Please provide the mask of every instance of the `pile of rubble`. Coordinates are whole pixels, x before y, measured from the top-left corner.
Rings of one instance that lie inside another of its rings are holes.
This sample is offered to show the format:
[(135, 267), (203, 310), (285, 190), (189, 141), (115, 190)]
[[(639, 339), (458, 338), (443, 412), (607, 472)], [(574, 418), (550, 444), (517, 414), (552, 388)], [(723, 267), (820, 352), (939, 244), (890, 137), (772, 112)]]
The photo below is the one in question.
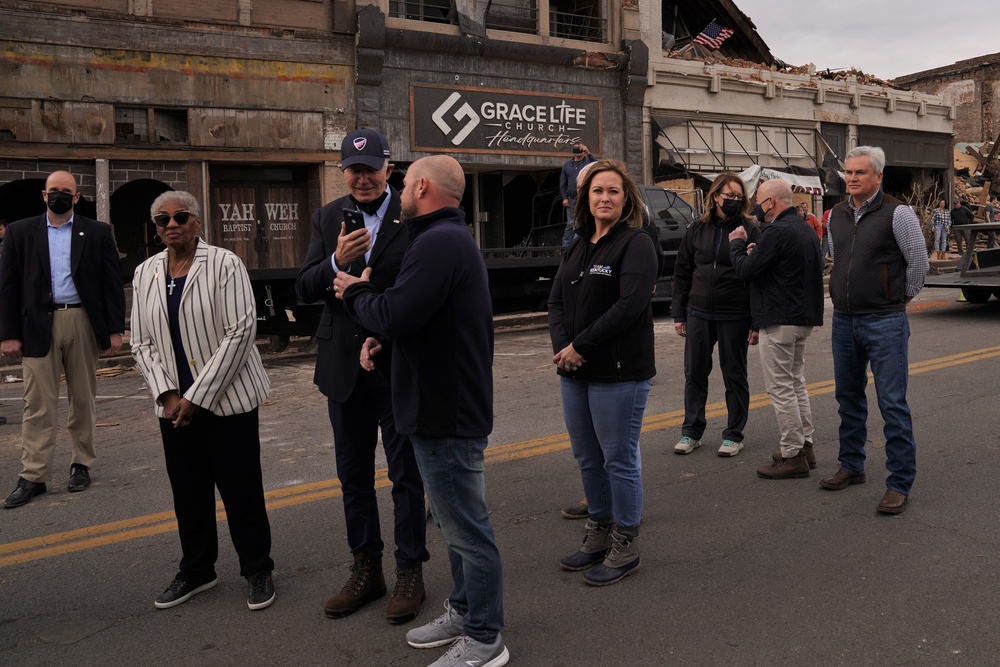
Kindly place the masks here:
[[(890, 82), (865, 73), (853, 67), (846, 70), (833, 71), (829, 69), (823, 70), (817, 70), (814, 64), (794, 66), (783, 63), (779, 64), (769, 65), (731, 57), (706, 57), (698, 53), (693, 49), (684, 48), (673, 50), (665, 50), (664, 55), (669, 58), (681, 59), (719, 64), (736, 68), (763, 71), (781, 72), (798, 75), (807, 75), (821, 79), (844, 82), (854, 80), (861, 84), (898, 89), (896, 85)], [(751, 79), (760, 78), (756, 75), (750, 75)]]

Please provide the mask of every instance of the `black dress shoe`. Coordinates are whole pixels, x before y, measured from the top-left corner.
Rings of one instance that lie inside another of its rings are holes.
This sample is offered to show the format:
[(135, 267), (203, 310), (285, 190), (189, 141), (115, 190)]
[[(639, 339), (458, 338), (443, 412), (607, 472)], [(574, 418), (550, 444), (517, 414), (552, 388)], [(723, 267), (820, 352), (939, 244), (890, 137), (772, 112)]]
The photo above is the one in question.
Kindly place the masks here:
[(23, 505), (29, 502), (34, 496), (46, 493), (46, 484), (32, 482), (19, 477), (17, 485), (15, 489), (6, 499), (4, 505), (5, 509), (15, 508)]
[(73, 464), (71, 467), (68, 488), (69, 492), (77, 492), (82, 491), (89, 487), (91, 482), (89, 474), (89, 470), (86, 466), (79, 464)]

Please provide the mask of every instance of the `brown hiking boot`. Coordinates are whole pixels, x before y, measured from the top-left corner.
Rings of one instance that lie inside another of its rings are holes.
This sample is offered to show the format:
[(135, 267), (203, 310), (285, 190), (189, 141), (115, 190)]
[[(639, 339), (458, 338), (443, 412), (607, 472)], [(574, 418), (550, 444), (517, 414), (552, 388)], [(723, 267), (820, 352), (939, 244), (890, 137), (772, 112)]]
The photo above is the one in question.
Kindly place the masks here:
[(368, 603), (382, 597), (386, 594), (386, 587), (381, 567), (381, 563), (364, 554), (355, 554), (350, 576), (348, 581), (340, 592), (326, 602), (324, 610), (326, 616), (330, 618), (339, 618), (352, 614)]
[(821, 480), (820, 484), (822, 488), (833, 490), (841, 490), (855, 484), (865, 484), (866, 478), (864, 473), (855, 474), (840, 468), (834, 475)]
[[(817, 466), (814, 450), (813, 443), (809, 442), (805, 442), (802, 450), (805, 454), (809, 469), (815, 469)], [(779, 464), (783, 457), (780, 449), (772, 453), (772, 460)]]
[(419, 564), (411, 568), (396, 568), (396, 583), (387, 606), (386, 617), (390, 624), (401, 624), (409, 621), (416, 617), (426, 596), (422, 574), (422, 565)]
[(758, 476), (765, 479), (780, 479), (805, 478), (809, 476), (809, 469), (805, 452), (802, 450), (795, 456), (791, 458), (783, 458), (778, 461), (774, 461), (769, 465), (760, 466), (757, 470)]

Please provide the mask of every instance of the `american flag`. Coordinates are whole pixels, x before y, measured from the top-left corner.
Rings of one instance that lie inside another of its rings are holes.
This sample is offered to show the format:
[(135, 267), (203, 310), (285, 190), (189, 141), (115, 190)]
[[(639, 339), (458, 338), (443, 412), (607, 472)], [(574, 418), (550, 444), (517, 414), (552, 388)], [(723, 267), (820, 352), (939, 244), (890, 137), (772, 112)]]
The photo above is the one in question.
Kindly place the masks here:
[(734, 34), (734, 30), (719, 25), (713, 20), (693, 39), (693, 43), (700, 44), (707, 47), (711, 50), (718, 50), (726, 39)]

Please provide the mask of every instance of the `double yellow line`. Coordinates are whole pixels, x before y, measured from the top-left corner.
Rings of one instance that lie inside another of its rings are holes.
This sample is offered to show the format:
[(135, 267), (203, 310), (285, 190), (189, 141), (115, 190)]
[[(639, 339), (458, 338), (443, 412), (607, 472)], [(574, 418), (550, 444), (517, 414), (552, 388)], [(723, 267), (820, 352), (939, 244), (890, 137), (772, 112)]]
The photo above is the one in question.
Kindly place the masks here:
[[(176, 522), (172, 510), (43, 536), (0, 545), (0, 568), (90, 549), (176, 530)], [(335, 478), (265, 492), (268, 511), (341, 496), (340, 481)], [(491, 446), (486, 451), (487, 459), (497, 462), (529, 458), (567, 449), (570, 445), (567, 434), (562, 433), (501, 446)], [(914, 363), (909, 366), (910, 376), (992, 358), (1000, 357), (1000, 345)], [(684, 410), (649, 415), (644, 419), (643, 432), (655, 431), (682, 425)], [(833, 392), (836, 384), (831, 380), (808, 384), (809, 393), (814, 396)], [(724, 401), (707, 406), (706, 416), (710, 418), (727, 414)], [(769, 405), (767, 394), (756, 394), (751, 397), (751, 410)], [(376, 473), (376, 489), (391, 486), (385, 469)], [(217, 505), (218, 520), (225, 520), (225, 513), (220, 501)]]

